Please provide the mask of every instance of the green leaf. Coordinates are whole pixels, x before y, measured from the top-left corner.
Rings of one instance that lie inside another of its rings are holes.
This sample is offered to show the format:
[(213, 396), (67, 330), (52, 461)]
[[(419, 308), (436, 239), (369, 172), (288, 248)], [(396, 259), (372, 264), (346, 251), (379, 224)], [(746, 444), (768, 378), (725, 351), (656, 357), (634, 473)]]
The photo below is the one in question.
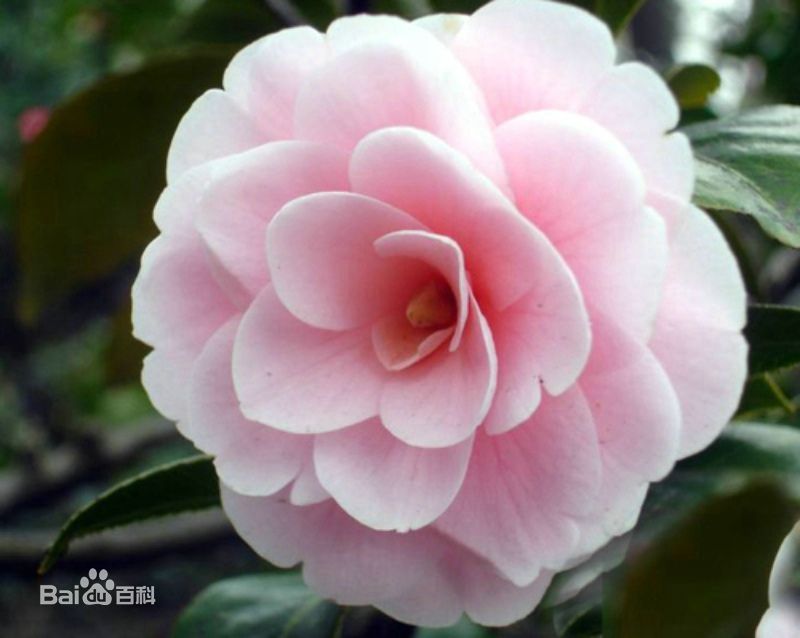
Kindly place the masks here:
[(308, 590), (297, 573), (275, 573), (243, 576), (220, 581), (210, 586), (198, 595), (180, 617), (174, 631), (173, 638), (339, 638), (344, 616), (343, 609), (328, 601), (323, 600)]
[(70, 542), (78, 538), (107, 529), (161, 516), (213, 507), (220, 504), (218, 483), (211, 459), (206, 456), (197, 456), (153, 469), (123, 482), (106, 491), (77, 512), (67, 521), (47, 551), (39, 567), (39, 574), (47, 572), (67, 550)]
[(791, 480), (800, 482), (800, 429), (776, 424), (742, 423), (737, 422), (728, 426), (723, 433), (707, 450), (680, 463), (676, 472), (680, 474), (693, 473), (720, 474), (775, 475), (785, 475)]
[(418, 18), (434, 12), (433, 8), (428, 0), (375, 0), (374, 5), (373, 12), (379, 14), (384, 13), (398, 15), (410, 19)]
[(726, 210), (752, 215), (767, 233), (782, 242), (794, 247), (800, 247), (800, 164), (800, 107), (788, 106), (771, 106), (757, 109), (732, 117), (690, 125), (682, 129), (691, 139), (695, 154), (697, 178), (694, 199), (699, 206), (714, 210)]
[(413, 638), (489, 638), (490, 634), (486, 628), (476, 625), (463, 616), (458, 623), (450, 627), (442, 628), (417, 628), (413, 634)]
[(748, 310), (748, 319), (745, 334), (750, 345), (749, 364), (751, 374), (773, 371), (800, 364), (800, 309), (790, 307), (771, 305), (753, 305)]
[(333, 20), (341, 14), (340, 8), (345, 4), (338, 0), (293, 0), (289, 2), (285, 0), (263, 0), (275, 13), (282, 17), (287, 24), (308, 24), (320, 30), (324, 31)]
[(778, 380), (770, 372), (754, 375), (748, 379), (736, 413), (736, 418), (743, 420), (749, 420), (763, 414), (779, 410), (786, 413), (793, 414), (797, 409), (784, 392)]
[(214, 48), (176, 54), (150, 63), (131, 73), (107, 77), (56, 108), (45, 130), (25, 150), (18, 201), (17, 247), (21, 272), (18, 311), (24, 320), (34, 322), (45, 308), (62, 300), (75, 290), (109, 276), (135, 260), (156, 231), (152, 218), (152, 208), (165, 183), (164, 169), (167, 150), (178, 121), (194, 99), (206, 89), (218, 85), (232, 51)]
[(797, 514), (796, 504), (779, 488), (768, 483), (750, 485), (739, 491), (704, 502), (688, 517), (636, 556), (629, 559), (609, 616), (614, 636), (624, 638), (752, 638), (757, 623), (767, 606), (767, 582), (775, 552)]
[(721, 81), (719, 74), (713, 68), (700, 64), (690, 64), (679, 66), (671, 70), (667, 78), (669, 87), (682, 109), (692, 109), (701, 108), (705, 106), (710, 96), (719, 88)]
[(618, 34), (624, 30), (638, 10), (643, 6), (646, 0), (595, 0), (594, 5), (594, 10), (595, 14), (606, 22), (613, 33)]

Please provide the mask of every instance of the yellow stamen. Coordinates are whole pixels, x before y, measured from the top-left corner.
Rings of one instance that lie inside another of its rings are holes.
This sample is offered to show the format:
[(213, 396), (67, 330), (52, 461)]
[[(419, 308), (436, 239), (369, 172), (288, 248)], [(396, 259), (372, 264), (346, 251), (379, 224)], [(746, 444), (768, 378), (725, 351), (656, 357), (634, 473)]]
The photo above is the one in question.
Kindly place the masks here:
[(440, 281), (431, 281), (421, 288), (410, 300), (406, 308), (406, 317), (411, 325), (418, 328), (440, 328), (449, 326), (455, 322), (457, 315), (457, 305), (456, 300), (448, 285)]

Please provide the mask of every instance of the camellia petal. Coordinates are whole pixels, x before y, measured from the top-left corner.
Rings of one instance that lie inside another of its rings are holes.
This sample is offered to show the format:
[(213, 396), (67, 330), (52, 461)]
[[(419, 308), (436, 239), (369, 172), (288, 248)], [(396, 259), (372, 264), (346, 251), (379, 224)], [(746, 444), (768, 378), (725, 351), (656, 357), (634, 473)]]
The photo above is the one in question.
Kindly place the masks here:
[(241, 50), (233, 59), (225, 71), (223, 82), (225, 90), (250, 116), (271, 140), (293, 139), (293, 118), (296, 95), (309, 73), (326, 62), (328, 58), (328, 52), (324, 36), (310, 27), (296, 27), (268, 35)]
[(389, 376), (381, 392), (380, 417), (386, 428), (400, 440), (410, 445), (424, 447), (448, 447), (468, 439), (486, 416), (496, 389), (497, 371), (497, 360), (489, 326), (473, 300), (470, 310), (470, 314), (460, 347), (454, 352), (442, 349), (410, 368), (396, 372)]
[(189, 169), (215, 159), (246, 150), (269, 140), (268, 134), (260, 128), (228, 94), (215, 88), (208, 91), (196, 100), (179, 124), (172, 141), (167, 160), (167, 174), (168, 182), (173, 182)]
[(222, 265), (245, 289), (251, 297), (261, 290), (270, 280), (266, 257), (266, 226), (283, 206), (296, 198), (321, 191), (345, 190), (348, 186), (346, 155), (337, 149), (307, 142), (287, 141), (267, 144), (214, 163), (207, 184), (197, 205), (195, 224), (205, 243)]
[(314, 461), (321, 483), (345, 510), (358, 521), (376, 530), (391, 530), (403, 532), (424, 527), (438, 518), (452, 501), (459, 489), (466, 471), (472, 445), (471, 439), (448, 448), (426, 448), (412, 447), (399, 441), (386, 430), (376, 418), (364, 423), (332, 433), (316, 437), (314, 448)]
[(462, 26), (452, 45), (454, 51), (476, 80), (485, 95), (495, 121), (499, 123), (526, 112), (550, 108), (565, 108), (581, 94), (583, 89), (595, 83), (597, 78), (612, 67), (615, 56), (615, 49), (611, 33), (603, 23), (584, 10), (547, 1), (511, 0), (495, 0), (482, 7)]
[(343, 332), (317, 329), (303, 323), (286, 310), (272, 288), (268, 286), (255, 300), (243, 317), (236, 339), (233, 356), (233, 378), (242, 411), (248, 418), (291, 433), (304, 434), (331, 431), (360, 422), (377, 414), (381, 389), (387, 373), (374, 356), (369, 327)]
[(283, 208), (268, 227), (267, 252), (271, 276), (277, 295), (290, 312), (308, 324), (327, 329), (340, 330), (364, 326), (400, 306), (404, 307), (410, 297), (433, 276), (432, 268), (420, 260), (401, 257), (382, 258), (373, 246), (376, 240), (392, 231), (421, 228), (420, 223), (405, 213), (375, 199), (348, 193), (321, 193), (295, 200)]
[(528, 422), (501, 436), (489, 437), (479, 434), (463, 487), (453, 504), (435, 524), (439, 529), (490, 561), (510, 580), (520, 587), (535, 581), (542, 569), (559, 569), (570, 559), (579, 541), (579, 531), (576, 519), (591, 510), (595, 502), (601, 470), (599, 445), (595, 433), (595, 426), (588, 406), (579, 391), (570, 391), (556, 398), (546, 398)]
[(745, 291), (735, 260), (719, 231), (708, 217), (698, 209), (690, 207), (673, 232), (664, 298), (657, 319), (650, 346), (668, 374), (680, 401), (683, 414), (679, 457), (692, 454), (707, 446), (719, 433), (737, 407), (747, 373), (747, 344), (740, 331), (745, 321)]
[(644, 340), (649, 336), (660, 299), (667, 258), (667, 244), (664, 223), (658, 215), (645, 207), (645, 184), (640, 171), (630, 155), (615, 137), (587, 118), (554, 110), (525, 114), (498, 127), (497, 136), (518, 206), (551, 240), (576, 276), (585, 300), (596, 307), (630, 333)]
[(179, 425), (181, 432), (202, 450), (215, 456), (215, 465), (221, 480), (240, 493), (250, 495), (270, 495), (280, 490), (297, 476), (312, 446), (312, 441), (305, 437), (285, 433), (245, 419), (239, 409), (234, 390), (231, 365), (233, 345), (239, 322), (237, 316), (223, 326), (209, 340), (194, 366), (190, 382), (188, 402), (190, 414)]

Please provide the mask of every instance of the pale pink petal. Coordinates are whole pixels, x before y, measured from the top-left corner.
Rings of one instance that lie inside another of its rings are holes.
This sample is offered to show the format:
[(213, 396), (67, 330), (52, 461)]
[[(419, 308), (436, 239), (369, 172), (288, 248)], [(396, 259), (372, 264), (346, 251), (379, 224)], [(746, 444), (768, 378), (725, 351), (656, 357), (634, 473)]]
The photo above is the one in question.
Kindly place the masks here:
[(505, 307), (517, 300), (533, 287), (536, 275), (564, 278), (563, 284), (574, 288), (574, 284), (548, 239), (523, 217), (492, 183), (472, 167), (468, 161), (441, 140), (425, 132), (408, 128), (394, 128), (373, 133), (361, 142), (351, 157), (350, 176), (353, 190), (376, 198), (411, 214), (433, 232), (451, 237), (463, 251), (473, 290), (483, 306)]
[(330, 495), (319, 481), (313, 459), (313, 446), (311, 446), (306, 462), (302, 469), (292, 484), (289, 495), (289, 501), (292, 505), (299, 506), (304, 506), (313, 505), (324, 501), (330, 499)]
[(378, 255), (384, 258), (402, 257), (419, 260), (435, 269), (446, 281), (455, 298), (457, 309), (457, 315), (453, 337), (450, 346), (451, 351), (455, 350), (461, 342), (469, 311), (469, 287), (464, 262), (464, 256), (458, 244), (448, 237), (424, 231), (407, 230), (388, 233), (374, 242), (375, 249)]
[(612, 66), (616, 53), (611, 33), (601, 21), (587, 12), (561, 3), (524, 0), (498, 0), (485, 5), (466, 21), (452, 44), (452, 49), (470, 72), (485, 94), (495, 121), (499, 123), (528, 111), (549, 108), (566, 108), (580, 96), (584, 87), (590, 86)]
[(232, 355), (234, 339), (240, 322), (238, 316), (228, 322), (211, 337), (195, 364), (189, 379), (188, 417), (179, 423), (179, 430), (201, 450), (215, 456), (215, 464), (220, 480), (240, 493), (257, 496), (265, 496), (277, 492), (290, 482), (299, 472), (311, 446), (311, 441), (305, 437), (285, 433), (245, 419), (240, 410), (233, 385), (232, 372)]
[(378, 413), (379, 395), (387, 373), (373, 353), (369, 327), (345, 332), (337, 332), (317, 329), (305, 324), (289, 313), (279, 300), (272, 287), (268, 286), (256, 298), (243, 317), (234, 347), (233, 364), (233, 378), (242, 411), (248, 418), (290, 433), (306, 434), (331, 431), (360, 422)]
[(612, 68), (573, 106), (575, 110), (591, 118), (613, 133), (632, 154), (643, 173), (649, 189), (670, 193), (685, 200), (690, 198), (693, 182), (693, 163), (689, 146), (683, 134), (665, 135), (678, 124), (679, 108), (667, 85), (655, 71), (637, 62), (630, 62)]
[(589, 512), (595, 506), (601, 472), (599, 448), (589, 407), (579, 392), (571, 390), (556, 398), (546, 397), (528, 422), (501, 436), (478, 435), (464, 485), (452, 505), (434, 525), (493, 564), (517, 586), (529, 585), (543, 569), (559, 569), (571, 558), (579, 540), (579, 529), (575, 519)]
[(466, 614), (476, 623), (488, 626), (506, 626), (527, 616), (536, 607), (543, 597), (553, 577), (553, 572), (543, 570), (530, 584), (520, 587), (504, 578), (493, 566), (462, 550), (455, 557), (453, 569), (458, 576), (457, 581)]
[(653, 191), (657, 191), (672, 195), (684, 200), (690, 200), (693, 191), (695, 178), (693, 152), (688, 138), (682, 132), (674, 132), (660, 138), (656, 144), (642, 145), (635, 150), (637, 162), (648, 181), (648, 187)]
[(295, 98), (301, 85), (311, 71), (327, 61), (328, 53), (324, 36), (310, 27), (297, 27), (287, 29), (265, 36), (241, 50), (233, 59), (226, 69), (223, 79), (224, 90), (240, 104), (271, 140), (291, 139)]
[(535, 288), (511, 306), (500, 312), (491, 312), (488, 317), (497, 349), (498, 363), (498, 385), (496, 395), (483, 427), (492, 435), (507, 431), (528, 419), (537, 407), (541, 398), (541, 385), (549, 394), (556, 395), (568, 389), (578, 377), (588, 360), (592, 339), (588, 316), (576, 285), (564, 285), (564, 275), (555, 270), (537, 273), (533, 278)]
[(237, 312), (213, 277), (202, 242), (197, 234), (162, 235), (152, 242), (143, 253), (140, 270), (132, 290), (133, 308), (132, 318), (134, 335), (140, 340), (156, 348), (163, 347), (176, 351), (186, 349), (198, 354), (207, 339), (224, 323)]
[[(340, 53), (310, 75), (298, 94), (295, 117), (295, 134), (298, 139), (308, 139), (332, 144), (349, 151), (368, 133), (387, 127), (410, 126), (431, 132), (468, 157), (475, 166), (501, 187), (505, 184), (502, 165), (492, 138), (492, 124), (481, 95), (469, 75), (446, 47), (427, 31), (395, 18), (380, 16), (363, 16), (334, 22), (328, 37)], [(382, 29), (392, 31), (391, 37), (381, 38)], [(335, 33), (348, 31), (346, 38)]]
[(684, 457), (703, 449), (716, 437), (735, 411), (747, 373), (747, 344), (740, 332), (745, 322), (746, 294), (736, 263), (720, 232), (706, 214), (692, 206), (679, 221), (673, 233), (670, 249), (670, 258), (663, 296), (650, 346), (668, 374), (680, 401), (683, 419), (679, 456)]
[(327, 29), (327, 40), (333, 54), (340, 54), (357, 47), (367, 44), (383, 44), (387, 43), (401, 47), (414, 48), (432, 52), (440, 56), (448, 56), (447, 51), (437, 43), (432, 41), (430, 34), (427, 30), (420, 30), (418, 21), (410, 22), (398, 16), (361, 14), (342, 18), (333, 21)]
[(451, 46), (454, 40), (469, 17), (463, 14), (450, 13), (440, 14), (429, 15), (413, 20), (412, 24), (428, 31), (432, 34), (440, 41), (447, 46)]
[(224, 269), (242, 285), (250, 296), (255, 295), (270, 280), (266, 257), (266, 226), (281, 207), (295, 198), (320, 191), (346, 190), (348, 186), (346, 155), (336, 149), (308, 142), (287, 141), (271, 143), (213, 163), (210, 177), (196, 210), (196, 225), (202, 237)]
[(410, 445), (422, 447), (447, 447), (468, 439), (486, 416), (496, 389), (497, 361), (490, 329), (474, 299), (471, 304), (469, 317), (460, 347), (454, 353), (443, 348), (411, 367), (388, 375), (380, 400), (380, 418), (387, 429), (399, 439)]
[(307, 507), (293, 507), (281, 494), (263, 499), (240, 495), (221, 485), (222, 504), (237, 531), (257, 552), (272, 563), (285, 567), (304, 561), (303, 575), (308, 585), (319, 594), (346, 605), (372, 605), (402, 622), (434, 627), (452, 625), (465, 610), (476, 622), (488, 625), (506, 625), (529, 614), (541, 598), (552, 576), (550, 572), (542, 572), (530, 585), (520, 588), (507, 580), (486, 562), (431, 528), (406, 533), (382, 532), (369, 529), (350, 518), (332, 501)]
[(605, 546), (613, 538), (629, 532), (635, 525), (641, 512), (650, 484), (639, 475), (623, 468), (609, 454), (604, 454), (602, 476), (594, 510), (578, 521), (580, 532), (580, 540), (574, 552), (574, 556), (589, 556)]
[(431, 449), (408, 446), (394, 437), (383, 427), (378, 419), (372, 419), (367, 422), (326, 435), (317, 436), (314, 445), (314, 461), (320, 482), (346, 512), (361, 523), (373, 529), (405, 532), (423, 527), (434, 521), (451, 503), (461, 485), (466, 471), (472, 445), (472, 438), (452, 447)]
[(268, 141), (269, 137), (231, 97), (219, 89), (211, 89), (198, 98), (183, 117), (178, 126), (172, 140), (167, 159), (167, 179), (170, 184), (188, 170), (211, 160), (243, 151)]
[(616, 322), (635, 337), (645, 339), (649, 336), (660, 299), (666, 263), (667, 244), (664, 223), (656, 213), (646, 208), (644, 182), (640, 172), (630, 155), (613, 135), (587, 118), (575, 114), (546, 111), (519, 116), (498, 128), (497, 137), (519, 209), (541, 229), (559, 250), (577, 278), (585, 300)]
[(154, 209), (154, 220), (158, 228), (162, 233), (173, 234), (191, 234), (194, 216), (201, 196), (210, 179), (213, 161), (196, 167), (182, 173), (180, 177), (168, 185), (161, 193)]
[(371, 530), (347, 516), (333, 500), (303, 507), (291, 505), (284, 494), (263, 498), (243, 496), (221, 485), (222, 505), (238, 533), (255, 551), (274, 564), (285, 568), (304, 560), (304, 579), (317, 593), (348, 605), (371, 604), (383, 599), (390, 599), (419, 584), (431, 569), (430, 559), (440, 552), (441, 540), (425, 532), (402, 534)]
[(446, 341), (452, 337), (454, 331), (453, 327), (441, 329), (414, 327), (408, 320), (404, 311), (383, 318), (375, 323), (372, 328), (372, 340), (376, 355), (384, 367), (392, 371), (403, 370), (423, 359), (434, 352)]
[(374, 199), (351, 193), (319, 193), (294, 200), (285, 206), (270, 223), (267, 233), (267, 256), (273, 284), (280, 299), (292, 314), (309, 324), (322, 328), (340, 330), (366, 325), (399, 308), (404, 308), (413, 294), (434, 276), (432, 268), (419, 260), (401, 257), (383, 258), (375, 250), (374, 241), (391, 231), (420, 228), (420, 223), (406, 213)]
[(681, 425), (680, 404), (667, 375), (656, 358), (647, 347), (637, 342), (599, 314), (595, 314), (592, 326), (594, 339), (592, 353), (585, 371), (578, 382), (593, 415), (603, 455), (611, 457), (623, 468), (649, 481), (661, 480), (671, 469), (677, 456)]
[(187, 412), (187, 387), (186, 380), (189, 376), (193, 365), (201, 350), (201, 346), (196, 346), (189, 348), (182, 348), (171, 350), (162, 347), (152, 351), (144, 358), (141, 379), (143, 385), (153, 406), (163, 415), (170, 420), (178, 421), (184, 418)]
[(581, 521), (580, 555), (591, 553), (607, 543), (610, 538), (628, 532), (636, 523), (650, 482), (662, 479), (671, 469), (677, 457), (681, 428), (681, 414), (679, 401), (664, 370), (649, 349), (627, 335), (597, 312), (593, 323), (594, 339), (593, 353), (578, 384), (592, 412), (600, 442), (603, 468), (597, 507)]

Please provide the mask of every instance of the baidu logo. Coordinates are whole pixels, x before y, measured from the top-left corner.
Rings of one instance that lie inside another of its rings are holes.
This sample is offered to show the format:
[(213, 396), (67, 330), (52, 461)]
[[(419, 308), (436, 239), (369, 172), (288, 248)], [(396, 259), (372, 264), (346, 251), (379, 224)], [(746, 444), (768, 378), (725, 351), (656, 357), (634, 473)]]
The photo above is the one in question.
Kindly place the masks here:
[(81, 577), (79, 584), (70, 589), (60, 589), (52, 585), (40, 585), (40, 605), (83, 605), (87, 606), (100, 605), (140, 605), (155, 604), (155, 591), (153, 586), (127, 586), (118, 585), (110, 578), (107, 569), (98, 570), (91, 568), (86, 576)]

